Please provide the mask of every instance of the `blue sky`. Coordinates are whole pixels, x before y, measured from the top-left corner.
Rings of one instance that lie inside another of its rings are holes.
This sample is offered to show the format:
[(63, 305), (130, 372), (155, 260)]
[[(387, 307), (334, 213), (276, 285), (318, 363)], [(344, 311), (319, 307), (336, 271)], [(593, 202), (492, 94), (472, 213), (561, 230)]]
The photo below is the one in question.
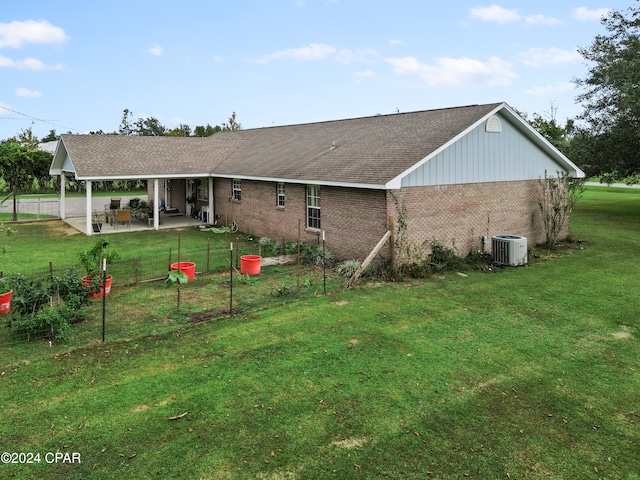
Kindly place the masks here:
[(422, 0), (355, 0), (123, 1), (119, 0), (75, 2), (22, 0), (3, 3), (0, 13), (0, 140), (30, 127), (41, 138), (54, 128), (57, 132), (117, 131), (126, 107), (135, 118), (155, 116), (164, 126), (222, 124), (235, 111), (244, 129), (504, 101), (526, 114), (550, 112), (553, 103), (559, 120), (578, 115), (582, 108), (575, 104), (576, 91), (571, 79), (585, 76), (588, 68), (575, 49), (589, 46), (596, 35), (605, 32), (598, 19), (610, 9), (624, 10), (636, 3), (631, 0), (575, 0), (525, 2), (508, 0), (429, 2)]

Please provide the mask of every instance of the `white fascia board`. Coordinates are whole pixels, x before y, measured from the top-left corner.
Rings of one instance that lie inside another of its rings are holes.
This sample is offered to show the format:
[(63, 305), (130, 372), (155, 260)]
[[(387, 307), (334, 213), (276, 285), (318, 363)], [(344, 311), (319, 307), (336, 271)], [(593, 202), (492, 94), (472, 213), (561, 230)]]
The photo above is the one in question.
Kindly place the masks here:
[(275, 177), (264, 177), (244, 175), (222, 174), (212, 174), (212, 178), (250, 180), (268, 182), (311, 185), (330, 186), (349, 188), (357, 188), (381, 190), (386, 189), (385, 184), (372, 184), (330, 181), (303, 179), (295, 179)]
[(210, 177), (210, 174), (144, 174), (142, 175), (138, 174), (136, 175), (101, 176), (76, 176), (77, 180), (103, 181), (124, 180), (138, 180), (161, 179), (177, 179), (200, 178), (206, 178)]
[(61, 175), (67, 155), (66, 147), (64, 146), (62, 138), (60, 139), (56, 147), (49, 171), (50, 175)]
[(486, 121), (486, 119), (494, 115), (507, 105), (503, 103), (490, 112), (444, 144), (440, 147), (408, 169), (386, 183), (385, 188), (388, 189), (400, 189), (402, 180), (403, 178), (422, 166), (440, 153), (448, 148), (462, 138), (479, 125)]

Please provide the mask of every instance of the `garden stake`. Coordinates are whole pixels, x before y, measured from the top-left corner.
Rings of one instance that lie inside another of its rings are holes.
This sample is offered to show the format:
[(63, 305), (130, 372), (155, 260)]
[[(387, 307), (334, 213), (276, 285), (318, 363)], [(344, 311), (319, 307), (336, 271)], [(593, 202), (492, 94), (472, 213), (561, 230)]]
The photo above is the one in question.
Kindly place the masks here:
[(102, 342), (105, 343), (105, 335), (106, 313), (106, 290), (107, 274), (106, 259), (103, 259), (103, 274), (102, 278), (103, 282), (102, 289), (103, 287), (102, 302)]
[(233, 242), (231, 242), (230, 245), (230, 259), (229, 257), (230, 265), (230, 286), (229, 307), (229, 312), (231, 316), (233, 314), (232, 307), (233, 299), (232, 301), (233, 291)]
[(324, 294), (326, 294), (326, 263), (325, 242), (325, 232), (323, 229), (322, 233), (322, 237), (323, 257), (323, 286)]

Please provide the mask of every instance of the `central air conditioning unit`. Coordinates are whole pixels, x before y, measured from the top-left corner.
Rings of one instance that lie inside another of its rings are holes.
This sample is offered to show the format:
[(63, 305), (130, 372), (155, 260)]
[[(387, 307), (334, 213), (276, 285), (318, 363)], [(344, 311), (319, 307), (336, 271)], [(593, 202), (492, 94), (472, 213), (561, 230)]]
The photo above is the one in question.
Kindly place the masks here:
[(492, 237), (492, 258), (494, 263), (505, 265), (514, 266), (527, 265), (527, 241), (526, 237), (514, 235), (498, 235)]

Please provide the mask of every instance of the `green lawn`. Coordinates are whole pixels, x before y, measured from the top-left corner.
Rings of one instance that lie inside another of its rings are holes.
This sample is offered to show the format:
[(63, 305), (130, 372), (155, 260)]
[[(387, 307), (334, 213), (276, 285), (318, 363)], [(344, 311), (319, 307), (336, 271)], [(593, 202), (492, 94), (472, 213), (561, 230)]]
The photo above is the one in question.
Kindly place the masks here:
[[(640, 316), (640, 191), (589, 187), (571, 219), (574, 242), (556, 252), (537, 251), (529, 266), (491, 274), (468, 271), (422, 281), (360, 283), (351, 290), (332, 289), (331, 295), (271, 297), (247, 305), (239, 314), (192, 325), (183, 316), (156, 309), (146, 296), (139, 316), (152, 316), (160, 327), (149, 333), (103, 344), (95, 341), (76, 346), (37, 342), (5, 350), (0, 365), (0, 451), (40, 453), (40, 463), (0, 465), (2, 478), (208, 478), (267, 478), (271, 479), (362, 478), (531, 478), (640, 479), (640, 369), (638, 320)], [(52, 463), (46, 452), (78, 453), (82, 463)], [(135, 289), (131, 289), (126, 302), (135, 312)], [(81, 239), (55, 238), (48, 245), (63, 244)], [(248, 288), (264, 289), (268, 279), (262, 278)], [(145, 248), (155, 241), (138, 241)]]

